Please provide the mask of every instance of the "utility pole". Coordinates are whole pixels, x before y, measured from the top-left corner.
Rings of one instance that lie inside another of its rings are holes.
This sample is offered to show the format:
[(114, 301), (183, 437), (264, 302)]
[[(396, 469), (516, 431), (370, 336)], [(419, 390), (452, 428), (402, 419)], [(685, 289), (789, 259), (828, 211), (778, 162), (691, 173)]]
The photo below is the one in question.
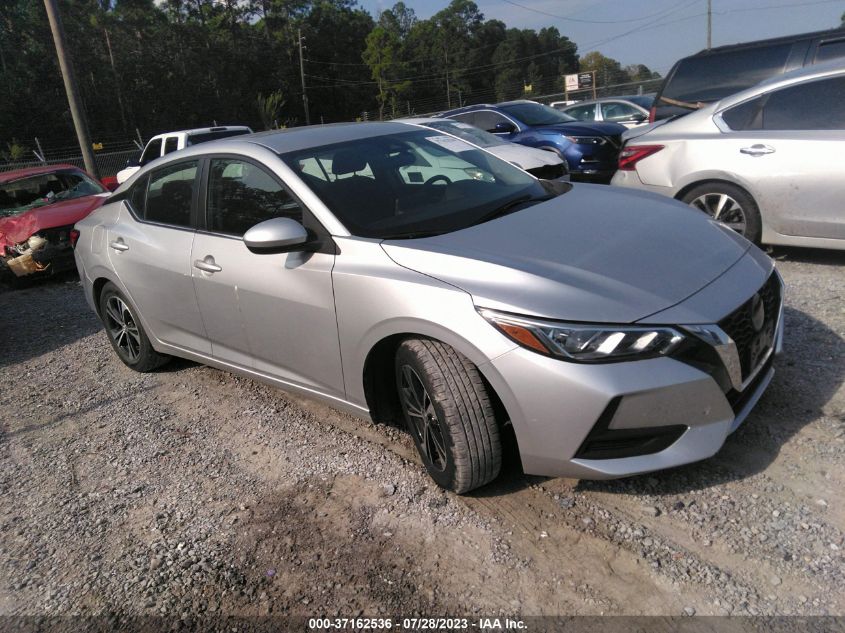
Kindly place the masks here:
[(96, 178), (100, 178), (93, 153), (87, 123), (76, 83), (71, 60), (67, 53), (63, 26), (56, 0), (44, 0), (46, 10), (51, 29), (71, 113), (86, 171)]
[(445, 74), (447, 94), (447, 108), (451, 110), (451, 96), (449, 76), (448, 55), (448, 49), (444, 48), (445, 62)]
[(298, 29), (298, 40), (300, 64), (301, 79), (303, 102), (305, 115), (306, 125), (310, 125), (310, 117), (305, 78), (303, 52), (303, 38), (301, 34), (301, 29)]
[(712, 46), (712, 0), (707, 0), (707, 44), (706, 48), (709, 50)]

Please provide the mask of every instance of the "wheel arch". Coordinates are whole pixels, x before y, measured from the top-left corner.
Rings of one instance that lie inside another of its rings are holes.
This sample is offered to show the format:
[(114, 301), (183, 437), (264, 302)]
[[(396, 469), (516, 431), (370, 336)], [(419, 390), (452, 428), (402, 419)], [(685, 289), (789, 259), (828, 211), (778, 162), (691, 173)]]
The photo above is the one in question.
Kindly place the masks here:
[(681, 201), (684, 196), (696, 187), (709, 183), (724, 184), (740, 188), (759, 206), (757, 198), (751, 189), (745, 184), (736, 180), (724, 177), (715, 176), (709, 177), (701, 177), (694, 179), (688, 183), (683, 185), (674, 195), (674, 199)]
[[(455, 345), (453, 341), (445, 341), (435, 336), (412, 331), (407, 331), (388, 335), (382, 338), (371, 347), (364, 362), (362, 379), (366, 401), (371, 417), (375, 423), (395, 424), (401, 422), (401, 412), (398, 395), (395, 387), (394, 368), (394, 360), (398, 349), (403, 341), (416, 338), (426, 338), (438, 341), (451, 347), (468, 358), (478, 369), (492, 402), (501, 431), (506, 431), (510, 417), (502, 399), (489, 376), (490, 366), (486, 363), (479, 363), (472, 359), (474, 354), (466, 352), (462, 345)], [(518, 446), (515, 435), (512, 441)]]

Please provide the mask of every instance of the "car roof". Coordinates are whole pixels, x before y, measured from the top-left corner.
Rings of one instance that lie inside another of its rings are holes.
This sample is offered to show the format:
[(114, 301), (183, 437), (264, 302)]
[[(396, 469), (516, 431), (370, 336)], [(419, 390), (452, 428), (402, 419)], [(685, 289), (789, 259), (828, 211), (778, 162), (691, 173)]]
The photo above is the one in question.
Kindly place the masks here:
[(687, 57), (693, 57), (706, 56), (735, 50), (739, 50), (773, 45), (790, 43), (806, 39), (824, 38), (832, 36), (837, 37), (845, 35), (845, 29), (840, 27), (825, 30), (796, 34), (746, 42), (725, 45), (708, 49), (704, 49)]
[(281, 130), (273, 130), (216, 141), (212, 143), (243, 142), (250, 142), (261, 145), (275, 152), (280, 153), (299, 150), (344, 142), (365, 139), (371, 137), (410, 131), (408, 125), (400, 122), (352, 122), (298, 127)]
[(78, 167), (68, 164), (55, 164), (49, 165), (39, 166), (16, 170), (0, 172), (0, 184), (9, 182), (23, 178), (60, 171), (71, 169), (78, 171), (83, 171)]

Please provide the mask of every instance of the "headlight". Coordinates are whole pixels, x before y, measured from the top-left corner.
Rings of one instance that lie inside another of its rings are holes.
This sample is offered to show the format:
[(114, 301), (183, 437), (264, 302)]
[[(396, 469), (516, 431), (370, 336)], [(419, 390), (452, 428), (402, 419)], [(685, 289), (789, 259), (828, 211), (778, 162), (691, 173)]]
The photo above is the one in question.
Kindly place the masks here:
[(607, 362), (639, 359), (665, 355), (676, 349), (684, 340), (683, 334), (671, 327), (657, 326), (625, 326), (574, 324), (529, 319), (487, 309), (478, 309), (481, 315), (504, 334), (522, 346), (542, 354), (576, 362)]
[(587, 137), (573, 136), (566, 136), (567, 139), (576, 144), (583, 145), (603, 145), (607, 142), (603, 137), (591, 136)]

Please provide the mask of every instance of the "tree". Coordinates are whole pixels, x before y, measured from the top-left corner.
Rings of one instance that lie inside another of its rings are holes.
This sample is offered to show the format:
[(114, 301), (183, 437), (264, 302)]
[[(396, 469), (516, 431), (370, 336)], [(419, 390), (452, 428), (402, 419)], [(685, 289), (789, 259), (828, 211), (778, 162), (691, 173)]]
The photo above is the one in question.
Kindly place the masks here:
[(400, 78), (405, 66), (398, 59), (401, 43), (398, 35), (378, 24), (369, 34), (366, 39), (367, 47), (361, 57), (371, 70), (372, 79), (376, 81), (378, 89), (379, 119), (383, 121), (386, 104), (390, 103), (394, 116), (397, 108), (397, 98), (409, 88), (410, 82)]
[(612, 58), (607, 57), (597, 51), (593, 51), (583, 56), (580, 61), (580, 66), (579, 70), (582, 72), (594, 71), (596, 74), (596, 84), (599, 86), (608, 86), (625, 83), (629, 81), (629, 75), (622, 68), (620, 62)]
[(257, 105), (262, 122), (264, 125), (265, 130), (277, 129), (279, 126), (278, 120), (280, 115), (281, 109), (285, 102), (281, 91), (277, 90), (268, 94), (266, 97), (261, 93), (258, 94), (257, 100)]

